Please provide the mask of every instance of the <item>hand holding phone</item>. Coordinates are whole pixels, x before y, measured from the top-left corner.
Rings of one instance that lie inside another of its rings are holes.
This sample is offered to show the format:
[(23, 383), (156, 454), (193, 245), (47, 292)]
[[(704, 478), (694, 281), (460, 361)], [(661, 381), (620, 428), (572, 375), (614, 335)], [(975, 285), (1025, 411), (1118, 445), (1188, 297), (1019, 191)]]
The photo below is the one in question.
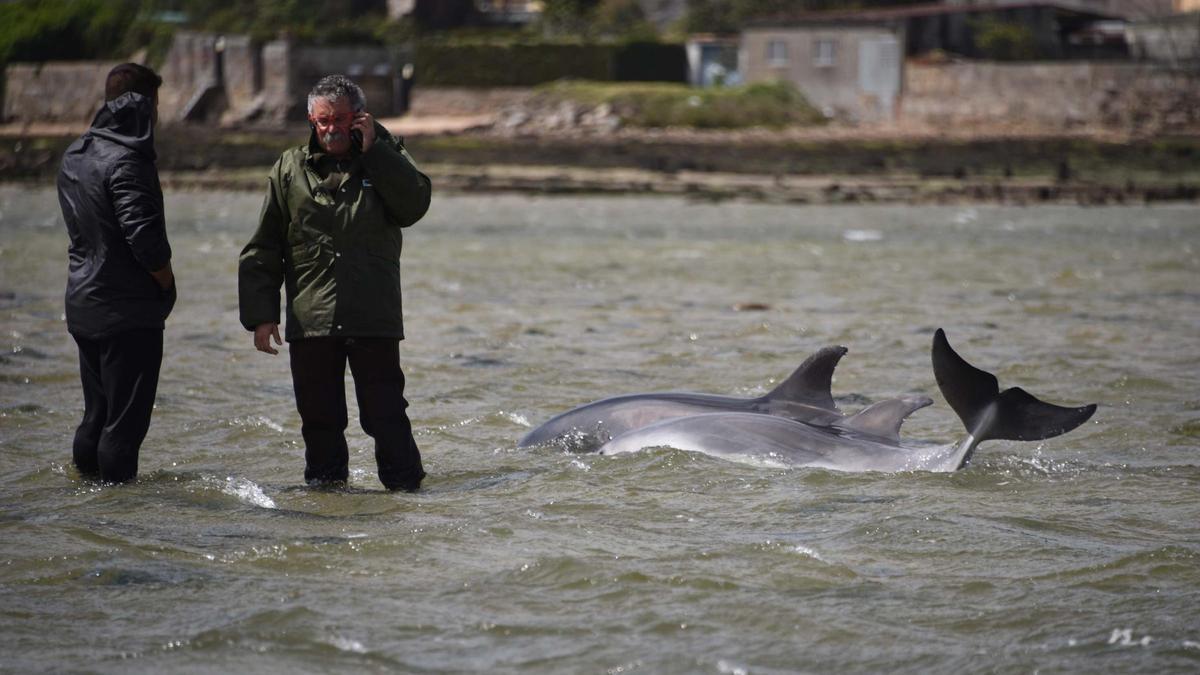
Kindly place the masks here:
[(364, 111), (356, 113), (352, 123), (350, 132), (353, 145), (361, 152), (366, 152), (373, 144), (375, 140), (375, 136), (374, 122), (372, 116), (368, 113)]

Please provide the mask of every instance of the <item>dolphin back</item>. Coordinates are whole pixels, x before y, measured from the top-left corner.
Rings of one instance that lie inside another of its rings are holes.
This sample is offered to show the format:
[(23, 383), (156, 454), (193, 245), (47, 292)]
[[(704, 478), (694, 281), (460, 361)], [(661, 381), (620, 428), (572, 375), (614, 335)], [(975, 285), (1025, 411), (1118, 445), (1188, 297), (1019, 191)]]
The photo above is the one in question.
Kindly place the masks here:
[(1032, 441), (1050, 438), (1069, 432), (1087, 421), (1097, 409), (1095, 403), (1079, 407), (1064, 407), (1044, 402), (1020, 388), (1016, 387), (1000, 392), (997, 377), (970, 364), (952, 349), (943, 330), (939, 328), (934, 335), (932, 349), (932, 361), (936, 381), (943, 395), (965, 426), (973, 441), (962, 461), (965, 465), (973, 446), (990, 439)]

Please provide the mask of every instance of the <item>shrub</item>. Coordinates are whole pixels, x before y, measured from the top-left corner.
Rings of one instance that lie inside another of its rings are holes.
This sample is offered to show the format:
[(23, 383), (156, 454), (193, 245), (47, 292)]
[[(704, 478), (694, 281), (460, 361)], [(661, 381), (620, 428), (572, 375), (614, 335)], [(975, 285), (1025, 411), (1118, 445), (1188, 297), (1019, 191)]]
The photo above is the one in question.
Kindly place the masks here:
[(634, 42), (621, 44), (609, 43), (500, 43), (489, 42), (450, 43), (429, 40), (418, 43), (416, 63), (422, 85), (478, 87), (509, 86), (532, 86), (563, 79), (577, 79), (595, 81), (668, 81), (681, 82), (686, 79), (686, 56), (682, 45)]
[(743, 128), (757, 126), (776, 127), (819, 124), (825, 119), (794, 86), (786, 83), (758, 83), (740, 87), (699, 89), (680, 84), (658, 83), (633, 83), (559, 82), (544, 87), (545, 94), (554, 99), (573, 101), (583, 106), (594, 107), (605, 103), (609, 104), (626, 125), (641, 127)]
[(989, 18), (973, 22), (975, 44), (982, 57), (998, 60), (1029, 60), (1037, 57), (1037, 47), (1033, 30), (1027, 26)]

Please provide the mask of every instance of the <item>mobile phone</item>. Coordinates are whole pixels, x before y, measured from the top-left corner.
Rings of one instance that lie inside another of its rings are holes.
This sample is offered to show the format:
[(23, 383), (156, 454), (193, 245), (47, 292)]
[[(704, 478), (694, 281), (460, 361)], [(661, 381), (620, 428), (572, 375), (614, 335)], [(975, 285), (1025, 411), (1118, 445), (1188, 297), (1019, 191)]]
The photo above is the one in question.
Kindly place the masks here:
[(363, 149), (363, 140), (362, 131), (353, 128), (350, 132), (351, 141), (354, 148), (361, 152)]

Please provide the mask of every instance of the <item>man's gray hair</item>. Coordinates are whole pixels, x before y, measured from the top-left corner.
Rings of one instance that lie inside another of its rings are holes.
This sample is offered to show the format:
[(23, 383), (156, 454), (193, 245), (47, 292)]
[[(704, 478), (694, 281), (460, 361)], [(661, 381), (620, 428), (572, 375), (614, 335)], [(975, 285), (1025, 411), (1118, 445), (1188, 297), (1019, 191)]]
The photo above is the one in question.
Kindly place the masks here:
[(319, 80), (309, 93), (307, 99), (307, 113), (312, 114), (315, 100), (324, 99), (332, 104), (339, 99), (345, 98), (355, 112), (362, 112), (365, 108), (365, 96), (362, 89), (350, 79), (342, 75), (329, 75)]

